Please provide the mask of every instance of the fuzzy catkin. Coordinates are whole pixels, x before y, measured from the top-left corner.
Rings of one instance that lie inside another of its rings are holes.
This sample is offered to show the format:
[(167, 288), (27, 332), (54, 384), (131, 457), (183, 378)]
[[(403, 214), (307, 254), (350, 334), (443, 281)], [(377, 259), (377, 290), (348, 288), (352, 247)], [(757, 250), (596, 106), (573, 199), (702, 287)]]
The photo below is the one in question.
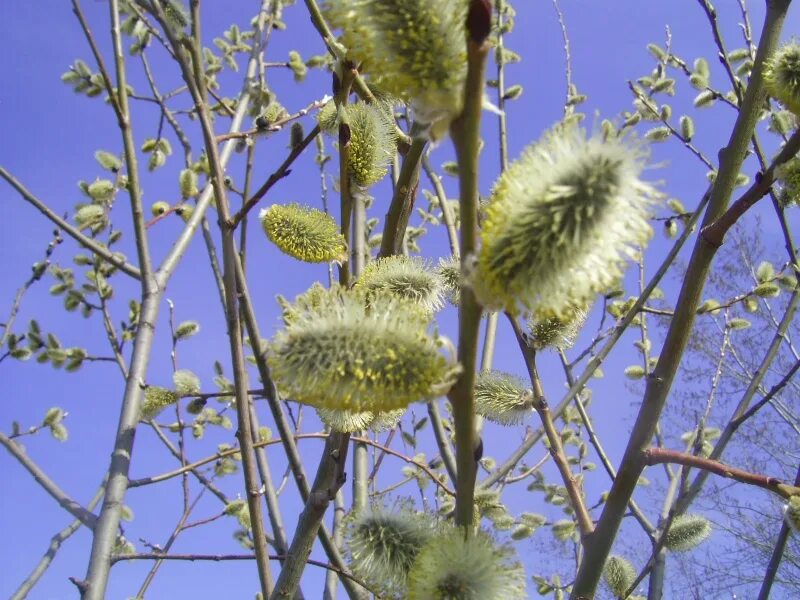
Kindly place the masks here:
[(346, 244), (335, 221), (330, 215), (316, 209), (304, 207), (297, 204), (273, 205), (261, 211), (260, 218), (264, 230), (268, 238), (283, 252), (302, 261), (314, 263), (346, 260), (347, 254)]
[(401, 301), (380, 297), (368, 301), (362, 292), (334, 289), (317, 297), (316, 306), (307, 305), (302, 297), (286, 313), (291, 316), (286, 328), (276, 335), (270, 347), (269, 362), (276, 381), (285, 396), (316, 407), (339, 410), (383, 412), (404, 408), (412, 402), (433, 398), (446, 392), (451, 386), (459, 370), (439, 353), (437, 339), (426, 332), (428, 320), (418, 308)]
[(460, 113), (463, 102), (463, 88), (466, 75), (466, 32), (467, 0), (329, 0), (325, 6), (326, 16), (333, 27), (342, 29), (342, 41), (348, 49), (348, 57), (361, 65), (361, 70), (369, 76), (371, 81), (385, 91), (411, 104), (418, 122), (430, 125), (430, 136), (435, 139), (442, 136), (451, 120)]
[(638, 178), (645, 164), (645, 152), (640, 145), (617, 138), (587, 137), (584, 131), (573, 126), (559, 126), (546, 134), (541, 141), (531, 146), (500, 176), (489, 200), (481, 233), (482, 245), (472, 283), (481, 304), (518, 314), (520, 308), (548, 317), (568, 318), (574, 307), (589, 304), (596, 296), (612, 287), (622, 276), (626, 258), (633, 256), (651, 237), (652, 229), (648, 221), (651, 206), (658, 195), (653, 187)]

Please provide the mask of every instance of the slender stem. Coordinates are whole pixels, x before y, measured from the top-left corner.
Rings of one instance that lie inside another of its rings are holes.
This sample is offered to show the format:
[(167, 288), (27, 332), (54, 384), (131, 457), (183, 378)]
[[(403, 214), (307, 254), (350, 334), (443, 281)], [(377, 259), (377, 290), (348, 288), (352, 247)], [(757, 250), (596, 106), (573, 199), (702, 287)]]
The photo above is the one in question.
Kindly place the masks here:
[[(479, 331), (482, 310), (471, 287), (463, 286), (460, 294), (458, 360), (463, 370), (449, 394), (453, 410), (456, 437), (457, 491), (455, 514), (456, 523), (469, 529), (474, 520), (474, 493), (477, 465), (481, 452), (480, 441), (476, 434), (474, 389)], [(462, 269), (466, 268), (477, 252), (478, 232), (478, 183), (480, 124), (486, 58), (489, 48), (478, 31), (472, 31), (467, 42), (467, 59), (468, 65), (463, 112), (450, 126), (459, 167)], [(488, 9), (480, 0), (472, 0), (469, 21), (480, 27), (482, 9)], [(489, 19), (489, 10), (484, 16)]]
[(97, 523), (97, 517), (90, 511), (71, 498), (31, 459), (21, 446), (0, 431), (0, 442), (17, 461), (31, 474), (35, 480), (59, 505), (90, 529), (94, 529)]
[(544, 392), (536, 364), (536, 353), (528, 344), (514, 316), (508, 315), (510, 321), (525, 362), (533, 389), (534, 408), (540, 417), (549, 446), (548, 450), (560, 474), (571, 503), (582, 539), (584, 542), (594, 529), (594, 523), (587, 509), (580, 486), (572, 471), (562, 444), (561, 436), (555, 426)]
[[(194, 472), (197, 468), (225, 457), (232, 456), (240, 452), (239, 448), (231, 448), (217, 453), (168, 472), (145, 478), (130, 481), (129, 487), (134, 488), (153, 484), (171, 479), (188, 471)], [(352, 436), (354, 441), (368, 445), (402, 460), (422, 470), (447, 494), (454, 496), (455, 492), (440, 482), (434, 471), (427, 465), (403, 454), (369, 438)], [(290, 431), (290, 436), (293, 441), (304, 439), (326, 439), (328, 434), (324, 433), (297, 433), (293, 435)], [(281, 438), (273, 438), (269, 440), (254, 443), (254, 447), (261, 448), (281, 444), (285, 444), (285, 440)], [(305, 495), (307, 496), (309, 492), (306, 488)]]
[[(676, 314), (671, 323), (655, 370), (648, 380), (644, 398), (618, 473), (591, 542), (587, 545), (585, 558), (578, 572), (572, 594), (573, 598), (592, 597), (628, 503), (645, 465), (645, 452), (652, 438), (691, 332), (695, 314), (712, 261), (718, 247), (713, 239), (701, 235), (697, 241), (686, 273), (677, 304)], [(764, 62), (777, 46), (783, 21), (790, 2), (786, 0), (768, 1), (766, 19), (751, 78), (728, 144), (720, 153), (720, 171), (712, 187), (711, 196), (704, 220), (704, 226), (712, 223), (724, 213), (748, 148), (765, 96), (763, 77)]]
[(138, 176), (138, 167), (128, 104), (124, 53), (121, 40), (118, 0), (110, 0), (111, 35), (116, 68), (117, 100), (119, 104), (118, 123), (123, 139), (128, 174), (132, 216), (141, 273), (142, 299), (139, 322), (125, 388), (102, 508), (95, 529), (86, 579), (79, 584), (84, 600), (99, 600), (105, 596), (111, 564), (110, 559), (116, 537), (122, 506), (127, 489), (128, 476), (133, 450), (135, 431), (139, 421), (143, 390), (163, 288), (159, 288), (151, 267)]
[[(768, 372), (770, 366), (775, 360), (784, 341), (784, 337), (792, 323), (800, 302), (800, 291), (795, 291), (792, 295), (783, 317), (772, 338), (763, 358), (749, 382), (730, 419), (724, 428), (709, 457), (713, 460), (719, 460), (733, 436), (741, 424), (751, 417), (782, 388), (784, 384), (774, 389), (775, 391), (767, 394), (763, 400), (748, 410), (751, 401), (760, 388)], [(676, 509), (680, 513), (684, 512), (701, 490), (708, 476), (708, 472), (702, 471), (695, 476), (687, 491), (680, 500)], [(790, 374), (789, 379), (783, 378), (787, 383), (791, 378)]]
[[(238, 261), (233, 230), (223, 225), (221, 229), (223, 253), (223, 277), (225, 292), (225, 314), (232, 361), (238, 425), (237, 437), (239, 438), (246, 492), (262, 594), (267, 597), (272, 589), (272, 581), (267, 554), (266, 540), (254, 452), (245, 361), (243, 350), (237, 293), (236, 265)], [(191, 0), (192, 22), (192, 40), (185, 40), (191, 55), (191, 66), (188, 56), (184, 53), (164, 17), (162, 8), (155, 4), (159, 19), (174, 49), (185, 80), (193, 98), (201, 126), (211, 173), (211, 180), (221, 223), (227, 223), (229, 216), (229, 207), (226, 189), (223, 182), (225, 176), (208, 110), (205, 74), (202, 69), (203, 62), (200, 50), (200, 33), (199, 0)]]
[(733, 479), (739, 482), (763, 488), (776, 494), (785, 499), (791, 496), (800, 494), (800, 488), (793, 485), (787, 484), (776, 478), (746, 471), (704, 457), (663, 448), (653, 447), (644, 452), (645, 463), (649, 466), (664, 463), (678, 464), (689, 467), (701, 469), (721, 477)]
[[(81, 528), (82, 523), (80, 519), (77, 519), (53, 536), (47, 550), (36, 566), (30, 574), (20, 585), (12, 595), (10, 600), (24, 600), (47, 570), (65, 541)], [(87, 506), (87, 511), (92, 511), (100, 501), (104, 492), (105, 486), (103, 483)]]
[(47, 218), (81, 245), (128, 275), (136, 279), (142, 279), (142, 274), (138, 268), (126, 262), (120, 257), (115, 255), (106, 247), (86, 236), (65, 220), (52, 211), (45, 203), (40, 200), (4, 168), (0, 165), (0, 176), (5, 180), (28, 202), (36, 208)]
[(284, 162), (270, 175), (262, 186), (247, 200), (245, 204), (231, 219), (229, 225), (232, 227), (237, 227), (246, 214), (255, 207), (255, 206), (277, 182), (287, 176), (290, 172), (290, 168), (294, 161), (317, 136), (321, 131), (317, 124), (311, 131), (298, 145), (293, 147)]
[[(112, 558), (114, 563), (127, 561), (144, 560), (185, 561), (199, 561), (214, 562), (235, 561), (256, 560), (256, 556), (252, 554), (222, 554), (218, 555), (198, 554), (164, 554), (157, 552), (151, 553), (137, 553), (116, 555)], [(313, 566), (334, 571), (341, 576), (369, 590), (377, 596), (381, 597), (379, 593), (373, 590), (364, 582), (347, 571), (326, 563), (308, 558), (307, 563)], [(291, 557), (283, 555), (268, 555), (269, 560), (286, 561)]]
[[(783, 521), (772, 552), (762, 583), (757, 600), (768, 600), (770, 596), (770, 592), (784, 553), (788, 538), (791, 531), (787, 523)], [(800, 486), (800, 467), (798, 467), (797, 473), (794, 482), (796, 486)]]
[[(366, 248), (365, 232), (366, 222), (366, 211), (364, 195), (367, 191), (352, 189), (353, 222), (351, 244), (351, 276), (355, 280), (359, 277), (364, 268)], [(353, 451), (352, 511), (360, 511), (367, 507), (368, 501), (368, 483), (369, 477), (368, 446), (361, 442), (354, 442)], [(367, 432), (360, 432), (361, 437), (365, 437)]]

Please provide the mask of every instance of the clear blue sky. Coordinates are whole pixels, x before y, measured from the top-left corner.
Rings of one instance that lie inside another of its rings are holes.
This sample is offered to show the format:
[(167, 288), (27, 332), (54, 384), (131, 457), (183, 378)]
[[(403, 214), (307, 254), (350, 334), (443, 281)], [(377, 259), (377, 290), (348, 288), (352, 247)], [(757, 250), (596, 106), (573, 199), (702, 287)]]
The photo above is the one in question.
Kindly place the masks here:
[[(58, 213), (70, 213), (81, 197), (75, 183), (103, 175), (92, 155), (98, 148), (120, 153), (121, 141), (111, 109), (100, 100), (76, 95), (58, 79), (76, 57), (93, 66), (87, 44), (67, 2), (10, 0), (0, 3), (0, 36), (6, 48), (0, 60), (0, 120), (3, 132), (0, 163)], [(613, 2), (561, 1), (571, 41), (573, 81), (590, 98), (583, 107), (589, 126), (631, 108), (627, 81), (649, 73), (654, 61), (644, 48), (649, 41), (664, 45), (665, 25), (670, 26), (674, 51), (690, 62), (699, 55), (708, 58), (716, 85), (724, 82), (702, 11), (692, 2), (620, 0)], [(4, 362), (0, 367), (0, 428), (8, 434), (15, 419), (25, 427), (38, 423), (49, 406), (67, 409), (70, 440), (62, 445), (45, 434), (22, 439), (32, 457), (69, 493), (82, 502), (88, 502), (108, 465), (123, 387), (113, 363), (88, 364), (76, 375), (34, 363)], [(507, 46), (522, 55), (523, 61), (507, 68), (507, 85), (522, 83), (525, 94), (508, 107), (510, 156), (515, 156), (561, 115), (564, 92), (564, 55), (560, 29), (550, 2), (517, 1), (516, 29), (507, 39)], [(51, 536), (71, 520), (8, 454), (0, 451), (0, 471), (4, 483), (0, 498), (0, 565), (0, 597), (9, 596), (45, 550)], [(166, 293), (175, 302), (177, 320), (201, 320), (203, 332), (180, 347), (179, 366), (194, 370), (210, 390), (213, 360), (227, 361), (224, 325), (201, 239), (196, 238)], [(5, 320), (13, 296), (48, 243), (53, 227), (3, 182), (0, 193), (0, 320)], [(248, 267), (264, 333), (271, 336), (277, 325), (275, 293), (292, 297), (326, 275), (325, 267), (301, 265), (275, 252), (253, 226)], [(258, 587), (253, 563), (205, 564), (175, 563), (164, 566), (148, 597), (250, 598)], [(48, 277), (26, 296), (16, 324), (19, 330), (33, 317), (66, 346), (85, 345), (93, 355), (107, 355), (101, 322), (62, 312), (61, 299), (47, 296)], [(162, 544), (180, 513), (179, 479), (152, 488), (132, 490), (128, 498), (137, 518), (125, 527), (129, 538), (143, 551), (139, 537)], [(672, 140), (653, 148), (653, 162), (662, 166), (647, 173), (651, 179), (664, 180), (663, 189), (691, 209), (706, 187), (705, 168)], [(615, 406), (607, 415), (595, 415), (613, 461), (618, 461), (639, 387), (622, 387), (617, 377), (592, 382), (594, 395)], [(31, 598), (74, 598), (68, 576), (84, 577), (91, 538), (84, 528), (68, 542)], [(306, 57), (325, 49), (309, 22), (303, 2), (286, 9), (287, 30), (273, 33), (266, 61), (283, 61), (293, 48)], [(674, 114), (688, 113), (697, 118), (697, 143), (712, 159), (729, 134), (733, 111), (715, 110), (702, 114), (690, 105), (695, 92), (681, 79), (677, 98), (672, 101)], [(268, 201), (319, 203), (318, 179), (311, 150), (298, 161), (294, 174), (275, 187)], [(292, 85), (289, 71), (269, 70), (270, 82), (289, 111), (300, 109), (329, 90), (328, 77), (314, 71), (302, 85)], [(184, 534), (173, 551), (239, 552), (230, 518)], [(258, 2), (207, 0), (203, 3), (205, 44), (234, 22), (245, 28)], [(181, 148), (172, 137), (175, 154), (164, 169), (144, 176), (145, 202), (176, 200)], [(131, 476), (142, 477), (174, 466), (150, 431), (141, 430)], [(133, 596), (150, 564), (121, 564), (113, 569), (108, 598)], [(168, 385), (171, 371), (165, 306), (147, 382)], [(495, 120), (485, 113), (483, 192), (487, 193), (498, 171)], [(82, 6), (110, 65), (106, 2), (85, 0)], [(258, 148), (255, 179), (258, 184), (284, 159), (285, 137)], [(501, 324), (495, 364), (521, 374), (524, 369), (509, 331)], [(155, 133), (159, 118), (152, 106), (134, 102), (133, 122), (137, 144)], [(164, 256), (181, 227), (179, 219), (168, 219), (150, 231), (155, 260)], [(501, 460), (525, 432), (514, 429), (502, 436), (490, 427), (485, 438), (486, 453)], [(731, 48), (741, 46), (735, 2), (719, 2), (722, 28)], [(115, 322), (127, 317), (127, 299), (136, 295), (136, 287), (119, 275), (112, 306)], [(162, 93), (178, 84), (178, 74), (157, 50), (152, 57)], [(232, 433), (210, 433), (202, 444), (190, 445), (192, 457), (213, 453), (214, 443), (233, 442)], [(424, 237), (426, 255), (442, 255), (447, 247), (442, 230)], [(68, 239), (55, 253), (52, 260), (68, 268), (76, 247)], [(129, 60), (132, 87), (144, 93), (147, 88), (137, 59)], [(309, 567), (305, 597), (318, 598), (322, 578)], [(617, 351), (605, 370), (608, 374), (631, 363), (628, 349)], [(232, 96), (239, 91), (240, 73), (221, 76), (224, 94)], [(220, 509), (215, 498), (203, 498), (194, 518), (212, 515)], [(531, 576), (537, 550), (537, 537), (521, 545)], [(321, 444), (311, 440), (301, 447), (312, 472)], [(451, 159), (450, 142), (445, 140), (431, 157), (434, 166)], [(388, 201), (385, 188), (377, 188), (374, 215), (382, 218)], [(232, 498), (243, 488), (238, 474), (220, 483)], [(750, 2), (755, 35), (761, 28), (763, 2)], [(540, 510), (526, 496), (510, 500), (515, 510)], [(270, 452), (275, 478), (280, 478), (284, 464), (277, 449)], [(562, 395), (560, 378), (545, 380), (554, 402)], [(285, 507), (284, 518), (291, 535), (299, 505)], [(454, 312), (442, 317), (442, 331), (453, 336)], [(785, 31), (798, 31), (798, 10), (794, 6)], [(117, 222), (124, 223), (125, 203), (120, 196), (115, 211)], [(660, 257), (667, 245), (657, 235), (652, 252)], [(135, 255), (130, 234), (121, 247), (132, 260)], [(241, 160), (237, 158), (230, 172), (240, 185)], [(767, 239), (778, 231), (767, 219), (762, 232)], [(590, 497), (606, 487), (604, 482), (589, 488)], [(450, 197), (455, 197), (454, 179), (447, 180)], [(291, 480), (285, 495), (295, 498)], [(546, 360), (544, 372), (557, 365)], [(218, 133), (228, 124), (218, 119)], [(175, 106), (189, 107), (186, 97)]]

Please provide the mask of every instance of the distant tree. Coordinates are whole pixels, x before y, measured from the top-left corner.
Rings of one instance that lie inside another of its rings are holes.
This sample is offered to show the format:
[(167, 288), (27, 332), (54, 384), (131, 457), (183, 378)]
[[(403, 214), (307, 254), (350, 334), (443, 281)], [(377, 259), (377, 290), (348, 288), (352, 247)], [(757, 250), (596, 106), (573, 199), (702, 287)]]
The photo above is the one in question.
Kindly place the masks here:
[[(709, 26), (708, 58), (686, 59), (674, 51), (669, 27), (665, 43), (648, 45), (653, 69), (628, 85), (633, 106), (584, 130), (583, 94), (573, 78), (568, 27), (555, 0), (567, 65), (563, 115), (515, 160), (509, 158), (507, 113), (524, 92), (506, 70), (521, 57), (505, 44), (515, 30), (515, 10), (509, 0), (304, 0), (312, 28), (293, 35), (320, 35), (327, 53), (304, 58), (296, 50), (278, 60), (269, 52), (270, 38), (285, 29), (284, 10), (294, 0), (260, 0), (250, 25), (233, 25), (204, 46), (201, 0), (109, 0), (111, 52), (105, 53), (78, 0), (71, 1), (91, 58), (76, 59), (61, 79), (77, 94), (106, 99), (97, 109), (113, 111), (119, 126), (121, 150), (97, 149), (98, 173), (79, 183), (82, 199), (66, 219), (1, 166), (1, 178), (56, 227), (52, 239), (13, 301), (0, 338), (0, 362), (32, 360), (72, 372), (98, 361), (118, 370), (122, 402), (110, 464), (94, 499), (84, 506), (58, 487), (64, 473), (46, 473), (23, 447), (44, 431), (69, 444), (70, 398), (47, 411), (38, 423), (13, 422), (0, 443), (76, 521), (54, 536), (48, 552), (12, 597), (26, 597), (65, 541), (83, 526), (93, 531), (86, 575), (70, 578), (84, 599), (104, 598), (115, 563), (147, 560), (151, 565), (134, 597), (144, 598), (167, 561), (253, 560), (261, 598), (319, 597), (303, 574), (308, 564), (326, 569), (324, 596), (501, 599), (552, 595), (556, 598), (768, 597), (771, 589), (797, 596), (800, 512), (797, 322), (800, 270), (789, 212), (800, 198), (800, 44), (779, 42), (791, 0), (767, 0), (763, 29), (753, 30), (745, 0), (719, 14), (708, 0), (697, 0)], [(50, 323), (16, 321), (23, 301), (46, 280), (66, 310), (98, 323), (105, 336), (65, 347)], [(228, 336), (224, 341), (204, 331), (210, 314), (195, 321), (165, 295), (176, 272), (205, 273), (209, 265)], [(680, 169), (665, 169), (667, 185), (649, 180), (649, 145), (673, 143), (704, 165), (710, 182), (686, 205), (664, 193)], [(146, 487), (160, 505), (179, 504), (181, 516), (159, 544), (139, 534), (127, 491)], [(184, 554), (171, 549), (184, 532), (227, 520), (246, 555), (201, 545)], [(734, 124), (722, 144), (697, 143), (690, 97), (694, 108), (726, 112)], [(333, 83), (302, 103), (267, 74), (288, 69), (296, 82), (322, 74)], [(283, 179), (319, 181), (320, 204), (288, 202), (273, 190)], [(310, 275), (296, 298), (279, 271), (291, 260), (328, 266)], [(212, 388), (200, 378), (190, 348), (200, 340), (217, 351)], [(162, 473), (133, 480), (130, 463), (157, 449), (167, 450)], [(511, 363), (494, 366), (498, 335), (518, 344), (525, 380)], [(160, 200), (145, 206), (146, 173), (171, 172), (174, 187), (147, 193)], [(277, 305), (256, 303), (251, 290), (267, 274)], [(766, 217), (781, 239), (766, 239), (751, 208), (771, 204)], [(720, 17), (739, 22), (741, 40), (723, 39)], [(148, 130), (135, 115), (146, 107), (158, 113), (158, 129)], [(483, 452), (494, 442), (514, 445), (501, 462)], [(207, 258), (187, 257), (187, 248), (200, 231)], [(597, 377), (615, 397), (593, 399), (591, 378)], [(157, 363), (171, 365), (172, 384), (158, 386)], [(264, 327), (264, 315), (281, 315), (277, 333)], [(179, 497), (157, 483), (180, 477)], [(305, 446), (311, 438), (325, 443), (318, 459)], [(627, 447), (618, 461), (606, 449), (622, 440)], [(449, 153), (454, 157), (435, 168), (431, 152)], [(633, 342), (629, 351), (608, 357), (622, 339)], [(146, 90), (131, 87), (132, 72), (148, 83)], [(326, 559), (310, 558), (317, 543)], [(671, 96), (686, 114), (673, 114)], [(627, 392), (642, 400), (625, 406)], [(661, 241), (645, 250), (656, 231)]]

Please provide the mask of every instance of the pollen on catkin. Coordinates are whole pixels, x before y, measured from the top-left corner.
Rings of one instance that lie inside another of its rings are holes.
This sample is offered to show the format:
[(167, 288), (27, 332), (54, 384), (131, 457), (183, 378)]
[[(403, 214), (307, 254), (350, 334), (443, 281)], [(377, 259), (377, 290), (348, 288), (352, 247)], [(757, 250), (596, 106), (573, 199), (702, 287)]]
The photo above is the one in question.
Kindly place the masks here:
[(374, 418), (374, 414), (369, 411), (364, 411), (360, 412), (344, 409), (329, 409), (320, 407), (316, 409), (319, 417), (323, 424), (333, 431), (345, 433), (350, 433), (367, 429), (367, 428)]
[(396, 96), (411, 104), (418, 122), (431, 125), (431, 135), (434, 139), (440, 137), (451, 120), (461, 112), (463, 101), (463, 88), (466, 75), (466, 21), (468, 0), (328, 0), (324, 11), (332, 26), (342, 30), (342, 41), (348, 49), (348, 58), (361, 64), (361, 69), (376, 84), (388, 93)]
[(453, 527), (431, 539), (419, 552), (408, 576), (407, 600), (510, 600), (526, 598), (524, 571), (511, 546), (498, 544), (489, 534), (481, 530), (467, 537), (461, 528)]
[(583, 129), (568, 125), (556, 127), (524, 152), (498, 179), (486, 208), (486, 215), (481, 232), (482, 246), (478, 256), (478, 266), (471, 281), (480, 302), (488, 307), (519, 313), (521, 307), (538, 314), (567, 318), (574, 307), (589, 304), (595, 297), (615, 284), (622, 275), (626, 257), (633, 256), (651, 237), (652, 229), (648, 221), (650, 208), (658, 194), (651, 185), (638, 179), (645, 164), (646, 153), (640, 144), (617, 138), (588, 137)]
[(423, 317), (420, 310), (407, 302), (381, 296), (368, 301), (362, 292), (355, 290), (333, 289), (312, 307), (303, 301), (295, 304), (289, 324), (272, 340), (268, 360), (278, 386), (284, 396), (316, 407), (341, 410), (383, 412), (404, 408), (412, 402), (434, 398), (448, 391), (458, 374), (459, 367), (449, 362), (439, 352), (439, 342), (435, 335), (427, 333), (428, 320)]
[(346, 553), (353, 573), (391, 596), (404, 596), (408, 572), (422, 547), (435, 535), (439, 526), (435, 517), (429, 514), (415, 511), (411, 505), (401, 503), (392, 509), (376, 504), (350, 516), (346, 519), (344, 534)]
[(333, 431), (345, 433), (352, 433), (369, 429), (377, 433), (392, 429), (398, 424), (406, 409), (399, 409), (385, 412), (355, 411), (345, 409), (341, 410), (336, 409), (316, 408), (318, 415), (323, 423)]
[(312, 263), (338, 261), (344, 261), (347, 256), (346, 243), (334, 219), (329, 215), (319, 210), (294, 204), (286, 205), (274, 205), (262, 210), (259, 216), (266, 235), (282, 252), (303, 261)]
[(360, 102), (346, 107), (347, 118), (351, 136), (349, 144), (348, 169), (353, 182), (362, 187), (368, 187), (380, 181), (388, 172), (388, 166), (394, 155), (396, 140), (395, 127), (389, 116), (380, 106)]
[(515, 425), (523, 421), (530, 413), (532, 409), (532, 394), (521, 379), (513, 375), (495, 370), (489, 370), (478, 373), (475, 382), (475, 408), (477, 413), (489, 420), (502, 425)]
[(800, 204), (800, 158), (795, 157), (780, 165), (775, 171), (775, 175), (781, 186), (778, 198), (780, 205), (785, 208), (792, 205)]
[(439, 310), (442, 306), (443, 286), (440, 278), (424, 259), (417, 257), (412, 257), (397, 255), (377, 259), (366, 266), (355, 285), (356, 289), (363, 290), (368, 296), (383, 293), (410, 301), (429, 313)]
[(764, 72), (764, 80), (768, 93), (782, 103), (787, 109), (800, 116), (800, 44), (793, 40), (789, 42), (776, 51), (772, 57), (766, 61)]
[(705, 518), (699, 515), (687, 514), (678, 516), (674, 519), (671, 526), (667, 532), (665, 542), (665, 547), (671, 551), (686, 551), (691, 550), (707, 539), (712, 530), (710, 522)]
[(147, 420), (155, 418), (166, 407), (178, 401), (179, 397), (176, 393), (171, 390), (157, 386), (148, 386), (145, 390), (143, 403), (141, 408), (140, 419)]

